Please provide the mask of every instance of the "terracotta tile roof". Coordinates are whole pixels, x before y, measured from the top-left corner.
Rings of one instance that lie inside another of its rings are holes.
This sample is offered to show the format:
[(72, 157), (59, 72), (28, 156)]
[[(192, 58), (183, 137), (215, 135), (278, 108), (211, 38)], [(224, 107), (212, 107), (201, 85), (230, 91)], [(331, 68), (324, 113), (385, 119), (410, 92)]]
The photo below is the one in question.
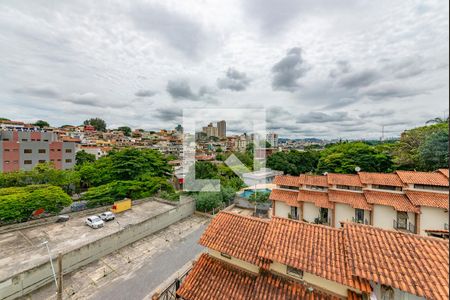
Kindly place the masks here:
[(403, 291), (429, 299), (448, 299), (449, 295), (448, 283), (449, 279), (448, 269), (449, 265), (449, 243), (445, 240), (420, 236), (394, 231), (384, 230), (372, 226), (344, 223), (344, 237), (348, 263), (356, 276), (397, 288)]
[(258, 252), (268, 226), (268, 221), (263, 219), (243, 216), (227, 212), (221, 212), (213, 219), (201, 237), (199, 243), (200, 244), (211, 249), (227, 254), (233, 257), (250, 263), (256, 265), (262, 265), (262, 261), (258, 256)]
[(416, 206), (423, 206), (441, 208), (445, 209), (449, 209), (449, 194), (440, 193), (417, 191), (406, 190), (405, 192), (411, 203)]
[(424, 185), (445, 186), (449, 187), (449, 180), (446, 176), (439, 172), (427, 172), (405, 171), (395, 171), (403, 182), (409, 184), (420, 184)]
[(385, 185), (390, 186), (403, 187), (404, 185), (397, 174), (393, 173), (386, 174), (384, 173), (374, 173), (364, 172), (360, 172), (358, 173), (361, 183), (366, 184)]
[(442, 173), (442, 174), (448, 178), (449, 178), (449, 169), (439, 169), (438, 172)]
[(362, 184), (358, 175), (348, 174), (341, 174), (329, 173), (328, 175), (327, 173), (328, 183), (330, 185), (344, 185), (351, 186), (362, 187)]
[(279, 176), (276, 176), (273, 182), (273, 184), (279, 185), (282, 186), (287, 186), (298, 187), (299, 185), (299, 177), (297, 176), (281, 175), (277, 175)]
[(296, 268), (323, 278), (340, 283), (344, 285), (357, 288), (363, 291), (370, 291), (371, 289), (367, 281), (361, 281), (351, 275), (351, 271), (346, 264), (346, 261), (343, 242), (343, 230), (326, 226), (310, 224), (283, 218), (273, 217), (266, 232), (266, 237), (263, 242), (260, 249), (259, 254), (263, 258)]
[(240, 300), (245, 300), (249, 299), (260, 300), (284, 299), (301, 300), (305, 299), (310, 300), (337, 300), (338, 298), (316, 290), (312, 292), (308, 292), (306, 286), (277, 276), (266, 272), (259, 275), (254, 275), (243, 271), (231, 265), (209, 256), (208, 254), (202, 254), (176, 294), (184, 299), (189, 300), (229, 299)]
[(350, 192), (342, 191), (330, 190), (328, 191), (329, 201), (334, 202), (347, 204), (352, 206), (352, 207), (357, 209), (372, 210), (372, 205), (368, 204), (366, 199), (363, 193)]
[(269, 200), (281, 201), (284, 202), (290, 206), (298, 206), (298, 204), (299, 204), (297, 200), (299, 192), (297, 191), (290, 191), (277, 189), (273, 189), (269, 197)]
[(373, 204), (389, 206), (393, 207), (396, 211), (412, 212), (416, 213), (420, 210), (414, 206), (404, 194), (386, 192), (366, 190), (365, 189), (364, 194), (369, 204)]
[(315, 206), (324, 208), (328, 208), (332, 209), (334, 204), (330, 202), (328, 198), (328, 194), (325, 192), (321, 192), (305, 190), (300, 190), (298, 194), (298, 196), (297, 200), (301, 202), (310, 202), (315, 204)]
[(303, 185), (301, 184), (315, 186), (328, 187), (328, 183), (327, 176), (319, 175), (311, 175), (301, 174), (299, 177), (299, 185)]
[(362, 295), (356, 293), (350, 290), (349, 289), (348, 294), (347, 300), (363, 300)]

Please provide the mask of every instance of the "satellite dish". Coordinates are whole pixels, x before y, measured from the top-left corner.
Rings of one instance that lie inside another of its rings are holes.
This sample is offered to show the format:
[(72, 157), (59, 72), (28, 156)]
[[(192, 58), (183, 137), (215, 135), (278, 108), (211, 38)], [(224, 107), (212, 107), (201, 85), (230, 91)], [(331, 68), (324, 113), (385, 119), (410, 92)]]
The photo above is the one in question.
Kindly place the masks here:
[(324, 176), (328, 175), (328, 172), (324, 172), (323, 175), (326, 175)]
[(355, 167), (355, 171), (357, 172), (360, 172), (361, 170), (361, 168), (359, 167)]

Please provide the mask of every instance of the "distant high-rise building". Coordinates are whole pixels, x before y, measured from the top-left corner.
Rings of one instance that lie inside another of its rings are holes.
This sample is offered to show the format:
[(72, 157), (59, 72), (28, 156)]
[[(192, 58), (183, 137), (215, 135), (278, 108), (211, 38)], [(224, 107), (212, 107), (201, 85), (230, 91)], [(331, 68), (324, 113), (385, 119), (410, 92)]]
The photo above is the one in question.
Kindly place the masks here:
[(206, 134), (207, 137), (212, 137), (210, 136), (217, 137), (219, 136), (218, 132), (218, 128), (213, 126), (213, 124), (211, 123), (207, 126), (205, 128), (204, 126), (202, 131)]
[(183, 128), (179, 123), (175, 128), (176, 131), (180, 133), (184, 132), (183, 131)]
[(270, 147), (274, 147), (274, 148), (278, 147), (278, 135), (274, 133), (268, 133), (266, 137), (266, 141), (272, 146)]
[(217, 121), (218, 135), (220, 138), (225, 138), (226, 136), (226, 121), (223, 120), (218, 122)]

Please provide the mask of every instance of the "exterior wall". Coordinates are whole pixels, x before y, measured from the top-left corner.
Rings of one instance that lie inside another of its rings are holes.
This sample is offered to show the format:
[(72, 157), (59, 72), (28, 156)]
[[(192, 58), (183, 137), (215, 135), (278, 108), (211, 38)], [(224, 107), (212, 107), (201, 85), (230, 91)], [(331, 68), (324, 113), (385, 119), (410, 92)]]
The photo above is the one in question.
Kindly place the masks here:
[[(394, 288), (393, 291), (394, 291), (394, 295), (393, 300), (424, 300), (427, 298), (417, 296), (412, 294), (410, 294)], [(375, 299), (383, 299), (381, 293), (381, 288), (380, 284), (376, 284), (372, 282), (371, 281), (371, 285), (373, 289), (372, 295), (375, 295)]]
[(312, 203), (306, 202), (304, 202), (304, 206), (303, 217), (307, 222), (314, 222), (315, 218), (317, 218), (319, 215), (320, 211), (321, 210)]
[(229, 259), (225, 257), (222, 256), (220, 252), (217, 251), (212, 249), (207, 249), (208, 253), (212, 256), (218, 259), (222, 260), (226, 262), (234, 265), (242, 269), (244, 269), (255, 274), (259, 274), (259, 267), (257, 266), (241, 260), (234, 257), (232, 257)]
[[(33, 142), (22, 142), (18, 145), (20, 145), (20, 166), (21, 170), (25, 170), (28, 171), (33, 169), (33, 167), (39, 163), (49, 162), (49, 143), (45, 142), (39, 142), (35, 141)], [(30, 149), (33, 153), (25, 153), (25, 149)], [(25, 161), (31, 161), (31, 164), (25, 164)], [(45, 153), (39, 153), (40, 150), (45, 151)]]
[(393, 220), (397, 220), (397, 214), (396, 210), (392, 207), (389, 206), (375, 205), (373, 207), (373, 226), (378, 227), (385, 229), (390, 229), (390, 230), (394, 229), (393, 226)]
[(346, 286), (333, 281), (328, 280), (310, 273), (304, 272), (303, 275), (303, 279), (298, 278), (298, 277), (287, 274), (287, 266), (277, 262), (273, 262), (270, 267), (271, 270), (277, 273), (293, 278), (293, 279), (305, 281), (307, 283), (317, 287), (324, 290), (328, 291), (346, 298), (348, 294), (349, 287)]
[[(187, 199), (182, 203), (180, 198), (180, 204), (158, 215), (149, 218), (139, 223), (131, 225), (123, 229), (102, 238), (80, 246), (63, 254), (63, 273), (67, 274), (123, 247), (158, 231), (193, 214), (195, 210), (195, 201), (190, 201)], [(48, 258), (44, 258), (42, 264), (33, 267), (21, 273), (11, 274), (11, 277), (0, 282), (0, 299), (5, 300), (12, 300), (23, 296), (49, 283), (53, 282), (52, 270)], [(57, 269), (56, 253), (52, 253), (53, 264)], [(59, 270), (55, 269), (56, 273)]]
[(62, 169), (64, 169), (64, 170), (73, 168), (75, 165), (76, 147), (75, 143), (64, 142), (63, 144), (62, 151)]
[(444, 210), (444, 209), (428, 207), (421, 207), (420, 222), (420, 235), (427, 235), (424, 230), (444, 230), (444, 224), (448, 224), (449, 220), (449, 213)]
[(355, 209), (349, 205), (340, 203), (335, 203), (335, 214), (336, 220), (335, 225), (337, 228), (341, 227), (340, 221), (341, 222), (350, 222), (353, 220), (351, 219), (355, 217)]
[(274, 201), (275, 203), (275, 216), (279, 217), (288, 218), (288, 214), (289, 214), (291, 210), (289, 204), (288, 206), (285, 202), (279, 201)]
[(62, 169), (62, 159), (63, 157), (62, 152), (63, 144), (64, 143), (55, 141), (56, 142), (52, 142), (49, 144), (50, 152), (49, 157), (51, 162), (53, 163), (56, 169)]
[(20, 168), (20, 148), (18, 143), (13, 141), (3, 141), (2, 144), (2, 172), (7, 172), (18, 171)]

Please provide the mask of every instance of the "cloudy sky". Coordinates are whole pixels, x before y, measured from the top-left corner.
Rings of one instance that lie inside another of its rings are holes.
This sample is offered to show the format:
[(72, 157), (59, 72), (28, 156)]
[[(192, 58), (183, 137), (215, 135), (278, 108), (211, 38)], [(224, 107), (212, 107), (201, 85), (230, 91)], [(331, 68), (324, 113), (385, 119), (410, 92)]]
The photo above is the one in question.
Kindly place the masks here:
[[(448, 116), (449, 84), (449, 1), (336, 0), (238, 0), (80, 1), (35, 1), (5, 0), (0, 2), (0, 117), (26, 121), (47, 120), (53, 125), (78, 124), (90, 117), (102, 117), (111, 128), (123, 125), (147, 129), (170, 128), (181, 122), (182, 109), (208, 108), (241, 109), (266, 109), (267, 127), (285, 137), (378, 138), (384, 124), (387, 136), (397, 136), (403, 129), (423, 124), (430, 118)], [(242, 126), (235, 122), (230, 129), (238, 131)], [(251, 115), (244, 114), (244, 119), (251, 119)]]

